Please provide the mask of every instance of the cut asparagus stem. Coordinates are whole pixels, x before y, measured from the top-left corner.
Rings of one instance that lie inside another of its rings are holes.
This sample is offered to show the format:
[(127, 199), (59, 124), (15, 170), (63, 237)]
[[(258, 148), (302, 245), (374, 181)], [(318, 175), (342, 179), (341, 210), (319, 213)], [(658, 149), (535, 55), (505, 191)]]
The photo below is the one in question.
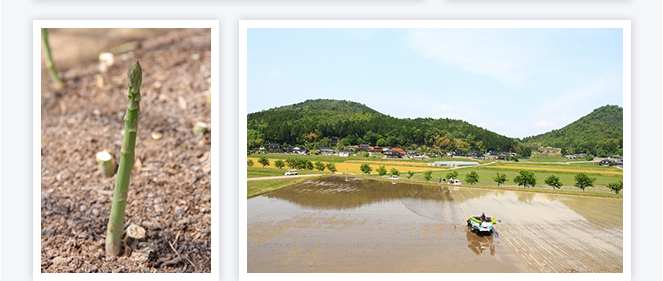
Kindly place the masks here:
[(42, 40), (44, 44), (44, 50), (46, 58), (45, 62), (48, 69), (50, 75), (54, 83), (57, 88), (61, 88), (63, 85), (63, 83), (59, 76), (54, 64), (48, 39), (48, 33), (46, 27), (41, 29)]
[(115, 162), (111, 154), (107, 151), (101, 151), (96, 154), (96, 161), (99, 165), (100, 170), (102, 175), (106, 177), (112, 177), (115, 173)]
[(206, 123), (204, 122), (197, 122), (194, 127), (193, 130), (194, 135), (198, 135), (207, 132), (207, 128), (208, 128)]
[(116, 181), (113, 200), (106, 238), (106, 254), (113, 256), (119, 255), (121, 248), (121, 240), (123, 233), (124, 216), (128, 191), (128, 186), (130, 181), (131, 171), (134, 163), (135, 145), (138, 126), (138, 119), (140, 111), (139, 107), (139, 103), (141, 99), (140, 90), (142, 78), (141, 66), (137, 60), (130, 68), (128, 72), (128, 79), (129, 89), (127, 95), (127, 104), (126, 113), (124, 118), (125, 124), (125, 129), (118, 172), (116, 177)]

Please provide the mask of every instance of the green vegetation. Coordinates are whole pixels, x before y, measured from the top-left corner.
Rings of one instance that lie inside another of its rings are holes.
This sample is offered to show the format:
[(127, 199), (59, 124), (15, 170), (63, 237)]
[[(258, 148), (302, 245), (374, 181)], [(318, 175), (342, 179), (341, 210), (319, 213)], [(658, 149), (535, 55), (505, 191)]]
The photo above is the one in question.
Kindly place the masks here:
[(430, 171), (425, 171), (424, 173), (424, 177), (427, 182), (430, 181), (432, 173), (432, 171), (428, 170)]
[(558, 189), (563, 185), (561, 182), (559, 177), (555, 175), (550, 175), (545, 179), (545, 183), (550, 186), (554, 188), (552, 189)]
[(459, 175), (458, 171), (450, 171), (452, 172), (448, 172), (445, 176), (446, 179), (448, 180), (452, 178), (456, 179), (460, 176)]
[(615, 192), (615, 194), (619, 194), (619, 193), (623, 188), (623, 181), (619, 181), (620, 182), (609, 183), (607, 187)]
[(594, 182), (597, 178), (590, 178), (587, 174), (583, 173), (579, 173), (574, 177), (575, 181), (575, 186), (585, 191), (585, 188), (588, 187), (594, 186)]
[(320, 161), (316, 161), (315, 164), (315, 168), (320, 171), (324, 171), (325, 167), (325, 164), (324, 163)]
[(295, 178), (267, 179), (268, 180), (257, 180), (247, 181), (247, 198), (251, 198), (265, 193), (285, 187), (305, 181), (316, 177), (297, 177)]
[(524, 138), (522, 142), (533, 144), (562, 148), (562, 154), (586, 153), (601, 157), (616, 155), (622, 155), (623, 139), (623, 108), (616, 105), (606, 105), (596, 109), (589, 114), (562, 128), (540, 135)]
[(532, 154), (529, 146), (521, 145), (517, 139), (509, 138), (459, 120), (423, 118), (411, 119), (401, 119), (382, 114), (362, 104), (348, 101), (319, 99), (252, 113), (247, 116), (247, 143), (249, 149), (256, 149), (261, 146), (265, 146), (270, 142), (276, 142), (285, 145), (305, 144), (308, 150), (331, 146), (331, 137), (340, 137), (338, 147), (365, 143), (374, 146), (418, 146), (436, 147), (441, 151), (451, 151), (457, 149), (467, 151), (471, 149), (482, 150), (512, 151), (525, 156)]
[(515, 177), (513, 181), (520, 186), (522, 185), (525, 189), (529, 186), (533, 187), (535, 186), (537, 181), (535, 176), (533, 172), (529, 171), (521, 170), (520, 172), (519, 170), (519, 175)]
[(270, 164), (269, 160), (265, 157), (264, 156), (260, 158), (258, 162), (264, 167), (267, 166), (271, 165)]
[(250, 159), (247, 160), (247, 165), (248, 167), (252, 167), (254, 164), (254, 162)]
[(385, 169), (385, 166), (379, 166), (380, 167), (376, 170), (381, 178), (383, 176), (387, 173), (386, 167)]
[(401, 173), (397, 170), (398, 169), (393, 168), (391, 170), (391, 174), (397, 176)]
[(407, 177), (409, 181), (415, 174), (415, 172), (413, 171), (409, 171), (406, 173), (408, 173)]
[(332, 173), (334, 173), (338, 170), (337, 169), (335, 164), (330, 162), (326, 164), (327, 169)]
[(114, 193), (107, 230), (105, 249), (107, 254), (111, 256), (115, 256), (119, 255), (121, 248), (121, 241), (123, 234), (125, 209), (127, 201), (128, 189), (132, 169), (134, 164), (135, 146), (137, 135), (141, 96), (140, 90), (142, 82), (142, 72), (140, 64), (137, 60), (129, 69), (127, 74), (128, 78), (128, 86), (126, 112), (124, 118), (125, 126), (120, 161), (115, 183)]
[[(279, 169), (280, 169), (284, 168), (285, 164), (282, 160), (276, 160), (274, 164), (276, 168), (277, 167)], [(250, 159), (249, 161), (251, 161)]]
[(497, 172), (496, 176), (494, 178), (493, 176), (493, 180), (497, 183), (498, 188), (501, 184), (503, 184), (508, 180), (506, 176), (506, 174)]
[(372, 170), (372, 169), (369, 164), (365, 163), (360, 166), (360, 171), (361, 169), (362, 173), (366, 174), (370, 174)]
[(45, 62), (49, 72), (49, 74), (54, 83), (56, 88), (61, 88), (63, 85), (63, 83), (59, 76), (59, 75), (52, 57), (51, 50), (48, 38), (48, 32), (46, 28), (42, 28), (41, 31), (42, 40), (44, 45)]
[(479, 182), (479, 176), (476, 171), (472, 171), (465, 176), (465, 181), (470, 184), (473, 185)]

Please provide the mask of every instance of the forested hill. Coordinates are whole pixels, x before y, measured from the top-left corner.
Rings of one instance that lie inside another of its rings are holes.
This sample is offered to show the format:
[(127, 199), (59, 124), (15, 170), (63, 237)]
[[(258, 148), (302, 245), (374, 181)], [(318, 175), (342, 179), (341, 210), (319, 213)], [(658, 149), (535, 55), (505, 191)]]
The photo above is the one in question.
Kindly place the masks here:
[(539, 135), (525, 138), (522, 140), (527, 143), (540, 143), (545, 146), (562, 147), (567, 154), (574, 153), (588, 153), (600, 156), (608, 156), (614, 154), (622, 154), (621, 149), (623, 145), (623, 108), (617, 105), (605, 105), (594, 110), (589, 114), (560, 129)]
[(306, 145), (309, 149), (329, 145), (331, 138), (336, 137), (340, 139), (339, 146), (363, 144), (398, 147), (418, 145), (436, 146), (442, 150), (464, 149), (511, 151), (528, 155), (529, 150), (520, 146), (518, 140), (506, 137), (460, 120), (423, 118), (411, 119), (401, 119), (382, 114), (362, 104), (349, 101), (319, 99), (252, 113), (247, 116), (248, 126), (248, 144), (250, 149), (272, 142), (293, 145)]

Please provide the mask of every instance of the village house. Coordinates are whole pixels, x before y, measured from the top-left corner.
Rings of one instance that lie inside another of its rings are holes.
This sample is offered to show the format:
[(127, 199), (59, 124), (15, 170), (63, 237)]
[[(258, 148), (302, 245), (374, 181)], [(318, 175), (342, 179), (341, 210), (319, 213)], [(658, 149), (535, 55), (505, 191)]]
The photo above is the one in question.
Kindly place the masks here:
[(390, 151), (386, 151), (384, 154), (386, 159), (387, 158), (401, 158), (402, 156), (403, 155), (399, 152), (393, 151), (394, 150)]
[(305, 155), (307, 151), (307, 149), (302, 147), (303, 148), (298, 147), (294, 147), (293, 149), (293, 153), (303, 155)]
[(360, 144), (358, 148), (358, 150), (363, 150), (370, 151), (371, 149), (371, 147), (367, 144)]
[(342, 157), (349, 157), (350, 153), (350, 151), (346, 150), (340, 150), (338, 155)]
[(321, 147), (316, 150), (316, 151), (320, 153), (322, 155), (332, 155), (334, 154), (334, 150), (332, 148), (328, 147)]
[(282, 146), (278, 143), (269, 143), (269, 145), (268, 146), (270, 151), (279, 151), (279, 153), (282, 149)]

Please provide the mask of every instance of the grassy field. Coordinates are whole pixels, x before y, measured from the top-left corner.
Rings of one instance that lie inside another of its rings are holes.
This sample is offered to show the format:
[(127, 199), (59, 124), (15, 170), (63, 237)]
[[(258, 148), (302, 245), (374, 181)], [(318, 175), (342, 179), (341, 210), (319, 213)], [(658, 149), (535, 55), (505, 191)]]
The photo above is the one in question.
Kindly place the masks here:
[[(499, 187), (508, 189), (521, 190), (525, 189), (512, 182), (514, 178), (519, 175), (519, 170), (528, 170), (535, 174), (538, 184), (533, 188), (528, 188), (527, 191), (537, 191), (576, 194), (590, 194), (594, 193), (607, 194), (615, 193), (606, 187), (608, 183), (617, 182), (623, 179), (623, 171), (614, 167), (602, 167), (592, 163), (553, 164), (547, 163), (535, 164), (537, 163), (498, 161), (487, 165), (457, 168), (424, 166), (426, 162), (413, 160), (405, 160), (383, 159), (379, 161), (373, 158), (357, 157), (294, 155), (275, 154), (277, 155), (267, 155), (270, 160), (270, 165), (263, 168), (258, 162), (259, 157), (249, 156), (254, 162), (254, 166), (248, 168), (248, 177), (258, 177), (281, 176), (287, 168), (277, 169), (274, 165), (275, 160), (284, 160), (289, 157), (304, 158), (313, 162), (318, 161), (325, 163), (331, 162), (335, 163), (338, 173), (345, 173), (346, 169), (351, 174), (361, 174), (360, 166), (365, 163), (369, 164), (373, 170), (371, 175), (365, 175), (374, 178), (379, 178), (375, 170), (381, 165), (384, 165), (390, 176), (390, 170), (394, 168), (400, 171), (401, 180), (407, 181), (407, 171), (415, 171), (415, 175), (408, 181), (421, 182), (426, 182), (424, 178), (424, 171), (432, 170), (431, 183), (437, 184), (439, 178), (445, 178), (451, 169), (459, 173), (459, 178), (465, 186), (465, 176), (472, 171), (476, 171), (479, 176), (479, 182), (473, 186), (492, 188), (498, 188), (497, 184), (493, 179), (498, 172), (506, 174), (508, 181)], [(579, 173), (585, 173), (596, 180), (593, 187), (588, 187), (584, 192), (575, 186), (574, 176)], [(550, 175), (557, 175), (563, 184), (560, 190), (554, 190), (543, 181)], [(316, 170), (311, 171), (299, 170), (300, 174), (311, 174), (330, 173), (326, 170), (323, 172)], [(444, 158), (443, 160), (461, 161), (459, 158)], [(442, 159), (431, 160), (426, 161), (438, 161)], [(486, 161), (479, 161), (483, 163), (489, 163)]]
[(314, 176), (310, 177), (288, 178), (261, 180), (247, 181), (247, 198), (251, 198), (274, 190), (295, 184), (314, 178), (316, 177)]
[[(459, 169), (454, 170), (459, 172), (459, 178), (464, 185), (470, 185), (465, 182), (465, 176), (472, 171), (476, 171), (479, 176), (479, 182), (474, 186), (480, 186), (484, 187), (497, 188), (497, 184), (493, 179), (498, 172), (505, 174), (508, 181), (500, 187), (511, 187), (523, 189), (513, 182), (513, 178), (519, 175), (519, 170), (528, 170), (534, 172), (537, 182), (535, 189), (547, 189), (552, 191), (552, 187), (545, 184), (545, 179), (550, 175), (554, 175), (558, 176), (563, 184), (560, 191), (576, 191), (583, 192), (573, 184), (575, 184), (574, 176), (581, 171), (545, 171), (526, 169), (513, 169), (510, 165), (505, 168), (497, 168), (494, 166), (489, 165), (487, 166), (475, 167)], [(596, 178), (595, 186), (586, 188), (585, 193), (597, 192), (606, 193), (615, 193), (606, 187), (608, 183), (622, 181), (622, 174), (587, 174), (591, 177)], [(430, 182), (437, 183), (440, 177), (445, 178), (450, 171), (434, 171)], [(424, 172), (417, 172), (410, 181), (425, 182), (424, 176)], [(401, 173), (401, 179), (406, 180), (407, 173)], [(379, 177), (376, 175), (371, 175), (371, 177)]]
[[(412, 165), (412, 163), (404, 162), (400, 163), (393, 161), (386, 161), (379, 164), (372, 161), (365, 161), (365, 162), (357, 160), (344, 162), (337, 160), (339, 159), (330, 158), (329, 162), (323, 157), (333, 157), (335, 156), (313, 156), (306, 159), (313, 162), (320, 161), (326, 164), (326, 163), (330, 162), (334, 163), (338, 172), (346, 173), (346, 168), (349, 173), (357, 174), (361, 173), (360, 166), (364, 163), (369, 163), (373, 170), (377, 169), (380, 165), (384, 165), (389, 172), (393, 168), (394, 168), (400, 171), (414, 171), (437, 170), (447, 169), (443, 167), (432, 167), (420, 165)], [(263, 168), (261, 164), (258, 163), (259, 158), (247, 157), (255, 163), (252, 168), (269, 169), (279, 170), (275, 166), (274, 162), (277, 160), (281, 160), (285, 161), (286, 157), (280, 158), (268, 158), (270, 161), (270, 165)], [(286, 168), (280, 169), (284, 174)], [(320, 173), (320, 171), (314, 170), (314, 172)], [(345, 160), (348, 158), (339, 157)], [(412, 162), (418, 164), (419, 162)]]

